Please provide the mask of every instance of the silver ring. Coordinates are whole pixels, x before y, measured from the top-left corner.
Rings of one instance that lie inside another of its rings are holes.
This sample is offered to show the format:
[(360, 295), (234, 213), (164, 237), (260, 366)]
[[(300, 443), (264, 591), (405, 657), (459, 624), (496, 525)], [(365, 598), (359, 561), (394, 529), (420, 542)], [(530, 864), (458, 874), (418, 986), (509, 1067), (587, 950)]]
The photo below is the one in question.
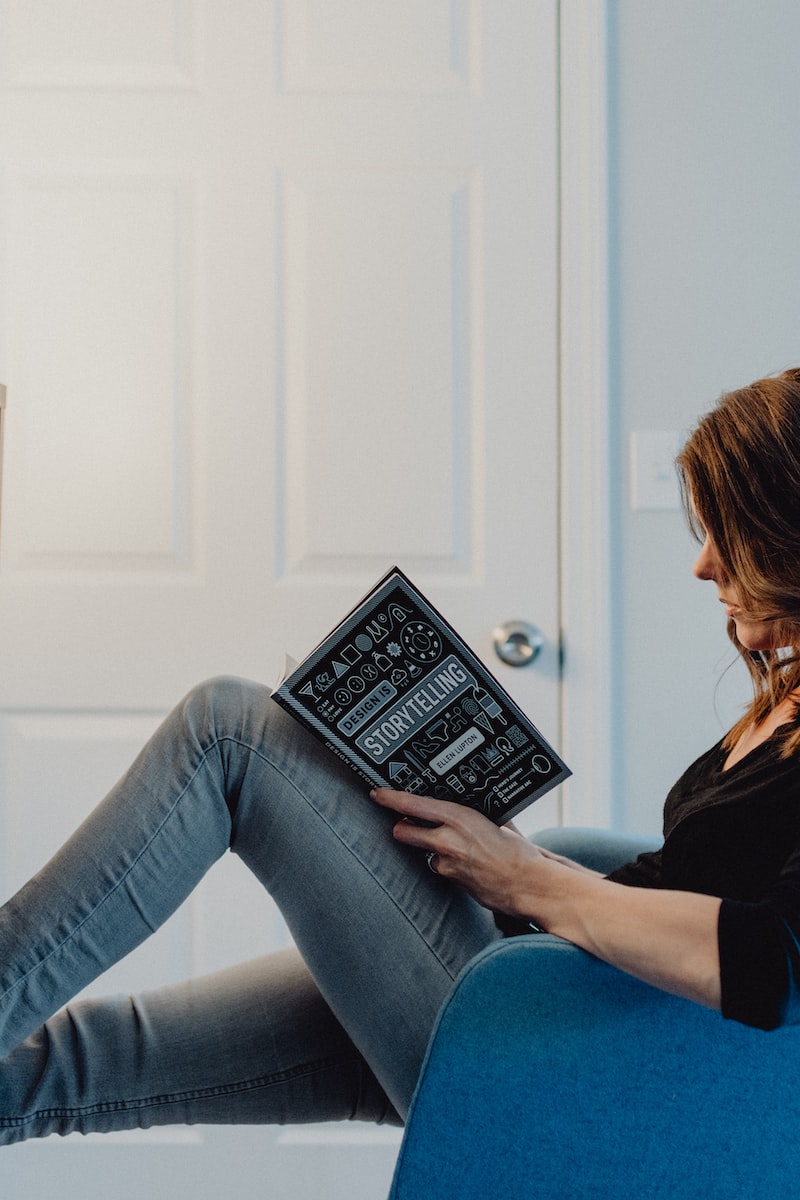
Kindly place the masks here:
[(434, 865), (433, 860), (438, 856), (436, 852), (431, 851), (426, 853), (426, 859), (429, 870), (435, 874), (438, 874), (438, 870)]

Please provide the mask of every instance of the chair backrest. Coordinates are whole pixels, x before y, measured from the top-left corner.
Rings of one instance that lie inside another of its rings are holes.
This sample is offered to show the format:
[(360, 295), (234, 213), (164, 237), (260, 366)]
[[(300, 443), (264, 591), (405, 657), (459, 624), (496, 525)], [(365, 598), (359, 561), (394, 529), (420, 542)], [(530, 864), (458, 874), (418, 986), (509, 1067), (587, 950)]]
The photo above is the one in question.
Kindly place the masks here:
[(764, 1033), (724, 1020), (720, 1015), (642, 984), (560, 940), (543, 935), (508, 940), (489, 947), (466, 968), (439, 1018), (417, 1088), (396, 1169), (391, 1199), (508, 1200), (633, 1196), (654, 1200), (776, 1200), (800, 1193), (800, 1090), (797, 1079), (800, 1056), (800, 1030), (793, 1028)]

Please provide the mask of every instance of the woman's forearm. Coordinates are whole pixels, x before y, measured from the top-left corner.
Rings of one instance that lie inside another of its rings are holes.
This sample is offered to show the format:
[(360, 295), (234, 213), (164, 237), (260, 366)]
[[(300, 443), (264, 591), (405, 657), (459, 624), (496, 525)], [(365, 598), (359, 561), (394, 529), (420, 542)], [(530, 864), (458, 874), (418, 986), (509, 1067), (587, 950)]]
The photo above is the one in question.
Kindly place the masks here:
[(538, 924), (649, 984), (718, 1010), (721, 1002), (717, 925), (721, 900), (693, 893), (628, 887), (572, 869), (552, 859), (537, 864), (530, 880), (530, 892), (521, 896), (517, 905)]
[(516, 833), (495, 826), (482, 815), (465, 806), (387, 789), (374, 789), (372, 798), (406, 818), (394, 825), (394, 838), (431, 853), (433, 870), (468, 890), (485, 907), (535, 924), (578, 945), (611, 964), (655, 986), (719, 1010), (721, 998), (717, 925), (721, 900), (693, 893), (629, 887), (613, 882), (566, 859), (543, 850)]

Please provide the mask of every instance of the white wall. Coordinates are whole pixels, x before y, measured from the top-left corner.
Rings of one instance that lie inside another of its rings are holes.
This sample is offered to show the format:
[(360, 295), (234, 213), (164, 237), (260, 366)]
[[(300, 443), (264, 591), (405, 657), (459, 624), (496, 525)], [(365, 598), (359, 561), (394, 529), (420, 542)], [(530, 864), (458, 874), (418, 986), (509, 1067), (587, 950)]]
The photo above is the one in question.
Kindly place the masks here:
[(635, 429), (685, 429), (726, 390), (800, 362), (800, 69), (800, 4), (787, 0), (610, 0), (609, 27), (611, 230), (612, 390), (615, 432), (614, 560), (619, 757), (616, 823), (634, 830), (656, 830), (666, 790), (689, 761), (717, 739), (750, 690), (740, 667), (716, 690), (716, 679), (731, 655), (713, 585), (695, 582), (689, 573), (695, 550), (679, 512), (632, 512), (628, 500), (628, 436)]

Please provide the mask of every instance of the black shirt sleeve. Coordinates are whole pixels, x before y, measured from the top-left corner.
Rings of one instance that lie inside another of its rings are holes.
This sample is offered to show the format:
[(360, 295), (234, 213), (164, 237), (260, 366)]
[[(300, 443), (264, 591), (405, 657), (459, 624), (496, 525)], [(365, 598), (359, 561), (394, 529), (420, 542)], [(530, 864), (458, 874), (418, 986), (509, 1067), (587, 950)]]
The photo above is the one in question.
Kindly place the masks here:
[(773, 886), (756, 902), (746, 902), (724, 899), (721, 907), (718, 930), (720, 958), (723, 1015), (749, 1025), (768, 1030), (786, 1024), (800, 1024), (800, 850), (796, 850), (790, 856)]
[[(723, 899), (718, 926), (723, 1016), (767, 1031), (788, 1023), (800, 1023), (800, 871), (788, 865), (771, 894), (756, 902)], [(661, 851), (640, 855), (635, 861), (624, 865), (606, 877), (613, 882), (633, 887), (656, 888), (665, 886), (662, 873)]]
[(787, 956), (782, 941), (781, 921), (763, 904), (750, 904), (724, 899), (720, 911), (718, 931), (723, 1016), (765, 1030), (775, 1029), (782, 1024), (789, 984)]
[(665, 806), (664, 841), (660, 852), (645, 855), (613, 872), (608, 878), (625, 885), (695, 892), (722, 899), (718, 923), (722, 1008), (723, 1016), (766, 1031), (787, 1024), (800, 1024), (800, 755), (783, 756), (780, 743), (768, 739), (730, 770), (725, 770), (725, 751), (721, 743), (693, 764), (671, 790)]

